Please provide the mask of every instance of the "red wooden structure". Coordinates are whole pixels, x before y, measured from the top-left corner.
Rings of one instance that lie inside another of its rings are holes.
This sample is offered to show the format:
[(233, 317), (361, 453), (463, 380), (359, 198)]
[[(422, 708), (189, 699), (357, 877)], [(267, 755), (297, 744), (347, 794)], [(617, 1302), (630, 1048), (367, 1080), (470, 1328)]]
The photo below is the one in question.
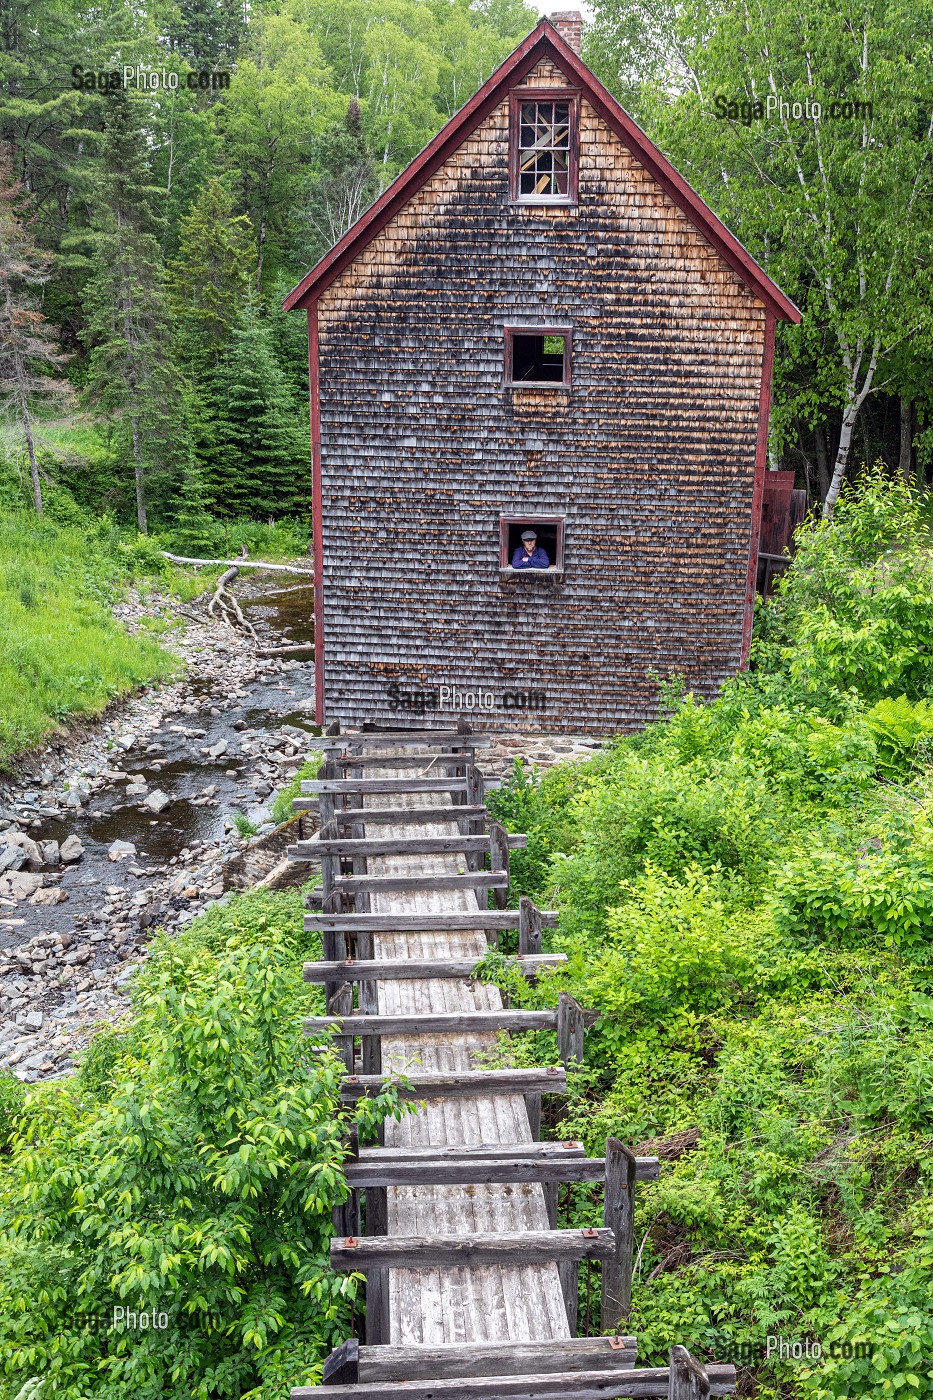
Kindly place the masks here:
[[(309, 316), (318, 721), (407, 723), (404, 696), (418, 697), (410, 721), (446, 723), (479, 708), (490, 726), (604, 732), (640, 726), (655, 712), (658, 674), (679, 673), (705, 695), (743, 664), (750, 643), (765, 476), (775, 320), (799, 321), (798, 311), (586, 67), (561, 33), (579, 33), (572, 16), (541, 23), (297, 287), (284, 302)], [(522, 524), (550, 543), (548, 569), (511, 569), (509, 546)], [(532, 686), (546, 701), (532, 713), (516, 711), (507, 698)]]

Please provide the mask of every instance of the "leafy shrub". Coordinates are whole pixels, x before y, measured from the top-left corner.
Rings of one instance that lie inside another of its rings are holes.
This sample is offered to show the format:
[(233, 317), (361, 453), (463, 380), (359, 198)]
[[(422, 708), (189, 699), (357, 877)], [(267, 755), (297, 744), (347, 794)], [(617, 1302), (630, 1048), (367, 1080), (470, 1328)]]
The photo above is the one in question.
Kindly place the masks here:
[[(301, 980), (301, 957), (309, 951), (301, 926), (300, 896), (247, 896), (203, 919), (178, 941), (163, 940), (135, 990), (136, 1016), (130, 1039), (111, 1038), (87, 1058), (80, 1080), (33, 1088), (21, 1116), (0, 1194), (0, 1249), (2, 1253), (0, 1364), (12, 1395), (31, 1376), (42, 1375), (61, 1400), (124, 1396), (280, 1397), (293, 1384), (314, 1380), (327, 1353), (349, 1331), (357, 1281), (330, 1271), (331, 1210), (346, 1192), (340, 1165), (351, 1120), (367, 1134), (396, 1103), (392, 1093), (348, 1111), (340, 1103), (341, 1064), (334, 1055), (308, 1055), (299, 1016), (309, 1001)], [(110, 1325), (115, 1306), (165, 1317), (164, 1325), (146, 1330)]]

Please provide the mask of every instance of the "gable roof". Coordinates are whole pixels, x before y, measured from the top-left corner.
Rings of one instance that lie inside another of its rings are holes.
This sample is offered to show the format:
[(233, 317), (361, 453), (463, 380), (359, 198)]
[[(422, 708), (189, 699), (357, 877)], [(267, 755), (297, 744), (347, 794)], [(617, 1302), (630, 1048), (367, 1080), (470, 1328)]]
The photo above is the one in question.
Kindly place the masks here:
[(666, 158), (545, 18), (537, 26), (385, 191), (288, 295), (283, 304), (285, 310), (308, 306), (409, 201), (519, 81), (544, 59), (550, 60), (582, 92), (583, 96), (699, 232), (714, 246), (739, 278), (779, 320), (799, 323), (801, 313)]

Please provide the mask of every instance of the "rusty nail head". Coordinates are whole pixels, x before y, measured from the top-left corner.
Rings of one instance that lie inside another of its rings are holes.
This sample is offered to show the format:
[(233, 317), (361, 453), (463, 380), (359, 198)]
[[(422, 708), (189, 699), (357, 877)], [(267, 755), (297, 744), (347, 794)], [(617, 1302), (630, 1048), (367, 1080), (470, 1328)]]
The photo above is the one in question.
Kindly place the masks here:
[(558, 1071), (557, 1067), (548, 1067), (547, 1072), (550, 1075), (557, 1075)]
[(592, 1227), (589, 1227), (582, 1230), (583, 1237), (588, 1239), (597, 1238), (599, 1233), (597, 1229)]
[(352, 1236), (345, 1238), (345, 1246), (349, 1248), (355, 1248), (358, 1244), (358, 1237)]
[(625, 1342), (623, 1338), (619, 1336), (614, 1336), (609, 1338), (609, 1342), (610, 1348), (614, 1350), (625, 1349)]
[(561, 1145), (565, 1148), (570, 1149), (578, 1148), (581, 1144), (575, 1140), (564, 1140)]
[(352, 1075), (347, 1077), (347, 1083), (359, 1083), (359, 1076)]

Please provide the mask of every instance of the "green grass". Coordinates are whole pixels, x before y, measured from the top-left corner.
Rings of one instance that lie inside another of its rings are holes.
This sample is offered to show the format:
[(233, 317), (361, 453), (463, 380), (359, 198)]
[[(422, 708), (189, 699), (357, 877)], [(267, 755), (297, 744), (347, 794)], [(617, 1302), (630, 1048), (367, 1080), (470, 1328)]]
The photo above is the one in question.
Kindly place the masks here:
[(126, 544), (105, 529), (64, 526), (22, 511), (0, 515), (0, 767), (8, 766), (12, 756), (38, 743), (70, 715), (98, 715), (114, 698), (150, 680), (168, 676), (176, 667), (174, 660), (148, 638), (130, 636), (113, 620), (108, 606), (131, 578), (159, 571), (158, 554), (146, 544)]

